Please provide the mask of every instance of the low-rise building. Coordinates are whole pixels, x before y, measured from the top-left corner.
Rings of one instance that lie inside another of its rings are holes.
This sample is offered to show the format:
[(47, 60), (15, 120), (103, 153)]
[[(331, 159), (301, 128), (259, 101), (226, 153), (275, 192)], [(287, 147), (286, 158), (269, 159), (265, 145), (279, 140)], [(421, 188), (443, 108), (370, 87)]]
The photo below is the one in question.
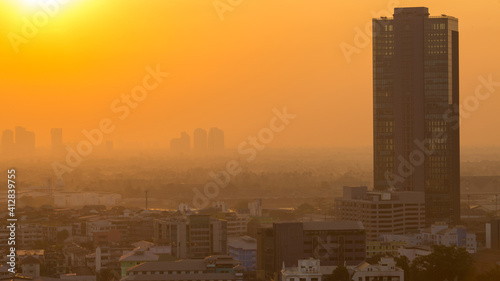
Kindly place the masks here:
[[(351, 281), (404, 281), (404, 270), (396, 266), (396, 261), (391, 257), (384, 257), (376, 264), (370, 264), (366, 262), (363, 262), (355, 266), (347, 266), (350, 278)], [(310, 259), (300, 260), (299, 259), (297, 267), (286, 267), (284, 264), (281, 273), (281, 281), (320, 281), (330, 276), (337, 267), (338, 266), (322, 266), (320, 260), (311, 258)]]
[(449, 247), (454, 246), (466, 249), (469, 253), (477, 253), (477, 243), (476, 234), (467, 232), (467, 229), (463, 226), (449, 227), (446, 223), (438, 222), (428, 228), (419, 230), (420, 232), (406, 235), (385, 235), (381, 236), (381, 241), (390, 242), (398, 241), (407, 243), (408, 246), (424, 246), (441, 245)]
[(210, 256), (203, 259), (195, 259), (181, 260), (173, 262), (148, 262), (140, 264), (128, 269), (126, 277), (121, 281), (164, 281), (174, 280), (178, 281), (185, 280), (197, 281), (208, 280), (239, 281), (243, 281), (243, 272), (239, 266), (239, 262), (234, 260), (231, 256)]
[(382, 257), (378, 264), (373, 264), (363, 263), (351, 269), (353, 272), (351, 280), (356, 281), (370, 281), (374, 280), (397, 281), (404, 281), (404, 270), (396, 266), (396, 261), (391, 257)]
[(231, 256), (236, 260), (241, 261), (241, 265), (245, 271), (252, 271), (250, 272), (256, 271), (257, 267), (257, 239), (247, 236), (242, 237), (234, 237), (228, 238), (228, 252), (230, 256)]
[(322, 281), (322, 275), (320, 265), (320, 260), (311, 258), (304, 260), (298, 260), (298, 267), (286, 267), (283, 263), (283, 268), (281, 272), (281, 281)]
[(379, 241), (369, 241), (371, 242), (367, 242), (367, 244), (366, 249), (367, 247), (366, 254), (367, 258), (370, 258), (379, 256), (398, 256), (398, 249), (407, 245), (409, 245), (405, 242), (401, 241), (393, 241), (389, 242)]
[(418, 257), (430, 255), (432, 252), (432, 248), (429, 246), (407, 246), (398, 249), (399, 256), (406, 256), (410, 262), (413, 262)]
[(121, 272), (122, 278), (125, 278), (127, 270), (132, 267), (146, 262), (152, 262), (159, 261), (161, 256), (167, 256), (171, 257), (171, 246), (160, 246), (156, 247), (153, 245), (149, 245), (142, 243), (143, 245), (138, 247), (132, 251), (124, 253), (124, 254), (119, 260), (121, 267)]

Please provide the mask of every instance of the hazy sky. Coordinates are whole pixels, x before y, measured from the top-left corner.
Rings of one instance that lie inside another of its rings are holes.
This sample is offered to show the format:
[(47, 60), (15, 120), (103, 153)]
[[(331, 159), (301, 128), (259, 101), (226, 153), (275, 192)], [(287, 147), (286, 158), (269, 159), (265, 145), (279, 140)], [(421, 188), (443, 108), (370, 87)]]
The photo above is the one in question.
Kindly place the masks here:
[[(428, 6), (432, 15), (446, 14), (458, 17), (460, 26), (461, 100), (473, 95), (479, 83), (478, 77), (493, 75), (493, 81), (500, 81), (500, 18), (500, 2), (496, 0), (398, 1), (360, 0), (356, 1), (308, 0), (242, 0), (241, 4), (224, 13), (222, 21), (211, 0), (188, 1), (184, 0), (70, 0), (49, 15), (36, 5), (37, 0), (1, 0), (0, 5), (0, 130), (22, 125), (37, 134), (37, 145), (48, 145), (51, 127), (63, 127), (65, 141), (76, 142), (83, 138), (81, 130), (97, 128), (100, 119), (111, 118), (117, 129), (107, 138), (121, 144), (136, 142), (167, 143), (182, 131), (192, 132), (195, 128), (219, 127), (225, 131), (228, 146), (235, 146), (268, 125), (273, 115), (272, 109), (286, 107), (298, 117), (275, 139), (271, 146), (347, 146), (372, 145), (372, 81), (371, 44), (355, 44), (357, 29), (363, 30), (380, 11), (387, 13), (390, 6)], [(496, 145), (500, 143), (500, 96), (499, 86), (489, 99), (483, 100), (462, 124), (462, 145)], [(111, 109), (112, 102), (142, 83), (148, 65), (154, 67), (158, 64), (171, 75), (122, 121)], [(349, 63), (339, 47), (343, 42), (358, 48)], [(22, 34), (27, 20), (47, 23), (35, 30), (25, 29), (30, 38)], [(11, 41), (17, 39), (17, 53)]]

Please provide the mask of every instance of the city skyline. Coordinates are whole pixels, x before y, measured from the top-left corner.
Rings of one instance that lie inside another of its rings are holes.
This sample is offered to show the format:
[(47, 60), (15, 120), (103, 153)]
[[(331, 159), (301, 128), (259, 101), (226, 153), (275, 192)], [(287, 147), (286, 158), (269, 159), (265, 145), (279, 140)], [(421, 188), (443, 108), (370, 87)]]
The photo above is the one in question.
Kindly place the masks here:
[[(370, 146), (372, 138), (371, 71), (367, 66), (371, 64), (370, 35), (364, 31), (373, 16), (392, 15), (391, 1), (362, 1), (363, 10), (352, 4), (339, 5), (322, 0), (314, 5), (280, 0), (272, 3), (253, 3), (246, 1), (233, 11), (226, 13), (224, 21), (220, 20), (211, 3), (196, 4), (183, 1), (163, 1), (153, 4), (123, 3), (90, 0), (71, 2), (16, 54), (7, 37), (0, 41), (0, 53), (11, 54), (5, 57), (0, 80), (0, 93), (21, 93), (8, 96), (0, 108), (0, 118), (6, 121), (0, 129), (12, 128), (20, 124), (37, 133), (37, 146), (50, 146), (50, 127), (65, 128), (65, 140), (69, 143), (78, 142), (82, 137), (81, 131), (96, 127), (100, 119), (109, 117), (111, 102), (140, 83), (146, 66), (160, 64), (162, 70), (172, 74), (110, 135), (118, 148), (124, 143), (144, 142), (148, 144), (168, 141), (186, 128), (219, 126), (232, 133), (227, 135), (227, 147), (234, 147), (264, 125), (270, 114), (263, 116), (274, 107), (286, 106), (301, 118), (270, 145), (276, 147), (321, 147)], [(474, 96), (475, 90), (485, 80), (500, 81), (495, 62), (500, 61), (494, 37), (490, 39), (500, 27), (495, 14), (496, 9), (480, 5), (468, 7), (468, 1), (455, 1), (453, 6), (433, 2), (400, 0), (398, 6), (427, 6), (436, 14), (446, 13), (461, 19), (461, 106), (466, 107), (467, 97)], [(500, 123), (495, 110), (500, 104), (495, 94), (499, 89), (495, 86), (490, 99), (481, 102), (477, 110), (465, 112), (462, 128), (462, 144), (466, 146), (495, 145), (500, 142), (500, 134), (487, 124)], [(22, 17), (30, 17), (34, 10), (21, 9), (10, 1), (3, 1), (0, 5), (2, 31), (19, 33), (23, 26)], [(135, 28), (121, 13), (110, 15), (109, 11), (119, 10), (140, 11), (138, 18), (149, 18)], [(275, 11), (285, 6), (291, 12), (280, 15), (280, 22), (276, 23), (271, 11)], [(181, 11), (190, 11), (196, 19), (189, 24), (179, 15)], [(85, 13), (93, 13), (95, 20), (92, 26), (85, 25)], [(349, 63), (341, 46), (353, 46)], [(500, 3), (489, 1), (495, 8)], [(87, 42), (103, 42), (94, 46)], [(481, 53), (474, 50), (481, 45)], [(351, 122), (341, 122), (347, 117)], [(129, 57), (125, 62), (120, 56)], [(18, 107), (8, 105), (23, 104)]]
[(500, 0), (488, 0), (487, 5), (459, 0), (361, 0), (353, 2), (286, 0), (262, 1), (228, 0), (108, 0), (0, 0), (0, 97), (0, 165), (4, 172), (4, 190), (0, 196), (5, 211), (0, 212), (0, 279), (16, 281), (449, 281), (500, 281), (500, 130), (499, 65)]

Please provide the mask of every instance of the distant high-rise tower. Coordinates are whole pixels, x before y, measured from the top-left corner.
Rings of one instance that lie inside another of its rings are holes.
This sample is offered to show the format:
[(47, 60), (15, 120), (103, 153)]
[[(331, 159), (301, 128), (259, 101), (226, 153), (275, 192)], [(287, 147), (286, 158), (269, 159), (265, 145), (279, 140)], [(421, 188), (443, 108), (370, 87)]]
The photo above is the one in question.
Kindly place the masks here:
[(54, 154), (58, 154), (64, 151), (62, 136), (62, 128), (54, 128), (52, 129), (51, 130), (51, 145), (52, 153)]
[(217, 128), (211, 128), (208, 135), (208, 150), (211, 152), (220, 152), (224, 150), (224, 132), (221, 130)]
[(18, 152), (22, 154), (22, 155), (33, 154), (35, 151), (35, 135), (33, 132), (25, 131), (27, 130), (23, 127), (19, 126), (15, 128), (15, 140), (16, 152)]
[(8, 155), (13, 153), (14, 147), (14, 132), (11, 130), (5, 130), (2, 135), (1, 144), (2, 148), (2, 152), (4, 155)]
[(426, 224), (442, 221), (449, 223), (459, 223), (460, 216), (460, 150), (458, 118), (459, 88), (459, 43), (458, 18), (447, 16), (429, 17), (428, 7), (395, 8), (394, 18), (373, 19), (373, 45), (374, 151), (374, 186), (376, 190), (425, 191), (426, 215)]
[(207, 138), (208, 140), (207, 132), (206, 130), (199, 128), (194, 131), (193, 138), (193, 149), (195, 153), (205, 153), (207, 150)]
[(170, 144), (171, 150), (172, 152), (182, 154), (189, 153), (190, 149), (190, 137), (187, 133), (183, 132), (182, 132), (180, 138), (176, 138), (172, 139)]

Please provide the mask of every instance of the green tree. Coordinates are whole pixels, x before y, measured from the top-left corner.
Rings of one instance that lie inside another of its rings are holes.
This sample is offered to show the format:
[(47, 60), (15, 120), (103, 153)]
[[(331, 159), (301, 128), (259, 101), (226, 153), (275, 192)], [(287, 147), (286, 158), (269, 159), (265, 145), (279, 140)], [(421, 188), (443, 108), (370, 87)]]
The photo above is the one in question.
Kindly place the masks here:
[(496, 266), (496, 267), (485, 273), (478, 275), (476, 280), (479, 281), (496, 281), (500, 280), (500, 266)]
[(404, 272), (405, 280), (409, 280), (408, 281), (412, 280), (411, 269), (411, 264), (409, 260), (406, 256), (402, 256), (400, 257), (396, 257), (394, 258), (396, 262), (396, 266), (404, 270)]
[(346, 267), (342, 265), (340, 265), (334, 270), (331, 277), (331, 281), (350, 281), (350, 275)]
[(69, 236), (69, 232), (65, 229), (62, 230), (57, 233), (57, 237), (56, 238), (57, 242), (62, 244)]
[(450, 247), (439, 245), (435, 245), (431, 254), (426, 256), (422, 256), (415, 259), (412, 264), (412, 274), (413, 280), (440, 281), (447, 280), (449, 281), (456, 280), (460, 281), (465, 279), (473, 270), (473, 260), (469, 253), (464, 248)]

